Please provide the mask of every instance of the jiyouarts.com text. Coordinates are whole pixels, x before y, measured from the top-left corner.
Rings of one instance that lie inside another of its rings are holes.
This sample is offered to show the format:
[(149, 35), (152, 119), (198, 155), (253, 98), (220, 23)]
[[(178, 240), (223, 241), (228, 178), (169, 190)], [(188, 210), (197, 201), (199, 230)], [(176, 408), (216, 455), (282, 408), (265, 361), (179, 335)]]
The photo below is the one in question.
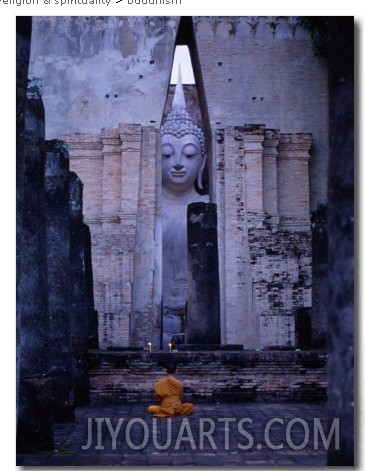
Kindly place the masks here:
[(309, 421), (296, 417), (287, 422), (278, 417), (272, 418), (265, 424), (261, 424), (261, 434), (255, 433), (255, 424), (251, 418), (243, 418), (239, 420), (235, 418), (223, 417), (218, 419), (202, 418), (192, 421), (188, 418), (183, 418), (180, 424), (173, 423), (171, 418), (162, 419), (154, 418), (150, 422), (140, 418), (127, 419), (123, 418), (116, 419), (104, 418), (88, 418), (88, 432), (87, 441), (82, 446), (83, 451), (92, 448), (99, 450), (104, 450), (108, 447), (115, 450), (122, 446), (135, 450), (141, 450), (151, 443), (158, 450), (172, 449), (177, 450), (189, 447), (193, 450), (216, 450), (220, 449), (227, 450), (235, 449), (242, 450), (259, 449), (266, 447), (272, 450), (280, 450), (288, 447), (293, 450), (301, 450), (309, 446), (315, 450), (322, 448), (327, 450), (332, 442), (335, 449), (339, 450), (339, 432), (340, 424), (339, 419), (335, 418), (330, 426), (323, 427), (320, 418), (315, 418)]

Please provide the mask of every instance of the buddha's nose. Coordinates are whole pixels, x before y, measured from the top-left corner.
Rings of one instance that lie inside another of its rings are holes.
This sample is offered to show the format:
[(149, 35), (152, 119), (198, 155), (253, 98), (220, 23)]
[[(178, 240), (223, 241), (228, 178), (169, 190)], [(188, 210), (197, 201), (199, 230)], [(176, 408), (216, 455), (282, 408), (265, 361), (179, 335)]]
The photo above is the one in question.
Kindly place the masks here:
[(174, 164), (174, 168), (177, 170), (181, 170), (183, 167), (182, 161), (181, 159), (181, 155), (177, 155), (179, 156), (176, 156)]
[(181, 170), (183, 167), (184, 166), (180, 164), (182, 163), (175, 163), (174, 168), (177, 170)]

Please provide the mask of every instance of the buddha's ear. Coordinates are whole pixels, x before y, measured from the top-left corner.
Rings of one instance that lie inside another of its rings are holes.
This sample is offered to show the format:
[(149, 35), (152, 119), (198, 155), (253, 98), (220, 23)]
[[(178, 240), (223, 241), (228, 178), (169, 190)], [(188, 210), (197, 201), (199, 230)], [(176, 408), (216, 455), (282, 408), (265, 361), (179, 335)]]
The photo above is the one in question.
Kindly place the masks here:
[(207, 153), (205, 152), (203, 156), (202, 157), (202, 163), (199, 169), (198, 175), (197, 178), (197, 184), (199, 189), (202, 190), (203, 188), (202, 180), (203, 174), (204, 169), (206, 160)]

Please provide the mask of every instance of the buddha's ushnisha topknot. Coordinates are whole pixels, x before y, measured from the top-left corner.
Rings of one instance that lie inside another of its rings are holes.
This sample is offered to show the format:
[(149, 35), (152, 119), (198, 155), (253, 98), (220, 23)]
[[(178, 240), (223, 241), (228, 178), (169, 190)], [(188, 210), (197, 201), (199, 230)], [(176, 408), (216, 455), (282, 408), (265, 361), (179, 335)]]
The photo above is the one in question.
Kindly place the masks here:
[(181, 78), (181, 70), (179, 64), (178, 78), (172, 105), (172, 109), (166, 118), (165, 122), (161, 128), (161, 135), (165, 135), (169, 134), (179, 138), (189, 134), (195, 135), (199, 141), (202, 155), (205, 155), (205, 140), (204, 133), (201, 128), (194, 124), (190, 115), (187, 111), (183, 88)]

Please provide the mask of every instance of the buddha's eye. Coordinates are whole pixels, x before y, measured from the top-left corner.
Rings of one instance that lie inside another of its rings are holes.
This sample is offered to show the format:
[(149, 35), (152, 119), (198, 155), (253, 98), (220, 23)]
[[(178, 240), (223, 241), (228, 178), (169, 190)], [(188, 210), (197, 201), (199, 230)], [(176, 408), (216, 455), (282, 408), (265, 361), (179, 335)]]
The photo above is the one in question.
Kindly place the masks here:
[(186, 158), (190, 159), (196, 156), (199, 152), (199, 149), (194, 145), (192, 144), (188, 144), (183, 148), (183, 152), (186, 157)]
[(174, 150), (171, 145), (165, 144), (167, 145), (162, 146), (161, 153), (163, 158), (169, 158), (173, 155), (174, 151)]

